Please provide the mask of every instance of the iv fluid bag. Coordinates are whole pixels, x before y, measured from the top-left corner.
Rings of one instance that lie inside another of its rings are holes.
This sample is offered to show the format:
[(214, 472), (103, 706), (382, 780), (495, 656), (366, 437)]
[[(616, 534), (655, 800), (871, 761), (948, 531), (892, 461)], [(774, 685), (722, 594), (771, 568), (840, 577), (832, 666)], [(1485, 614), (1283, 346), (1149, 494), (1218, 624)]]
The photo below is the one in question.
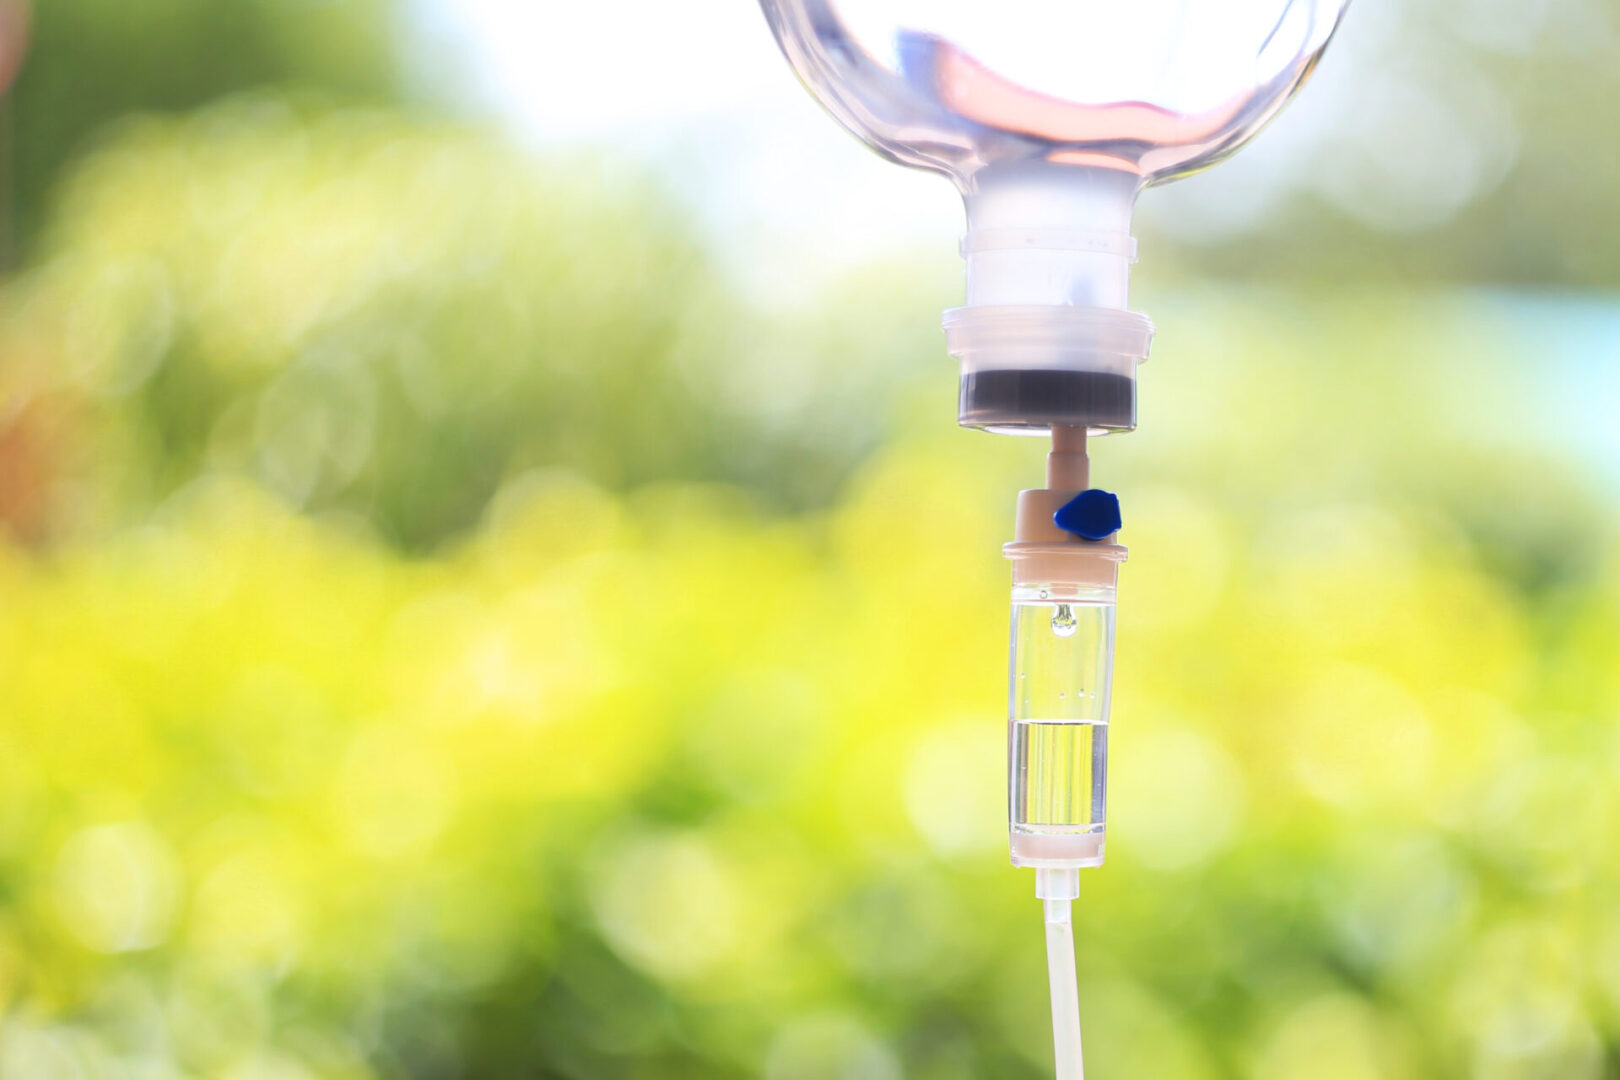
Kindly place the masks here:
[(950, 175), (965, 198), (965, 304), (945, 313), (946, 348), (960, 363), (959, 424), (1001, 433), (1043, 435), (1054, 426), (1078, 427), (1097, 435), (1136, 427), (1136, 367), (1148, 356), (1153, 324), (1128, 309), (1129, 273), (1137, 252), (1129, 223), (1141, 189), (1197, 171), (1236, 151), (1282, 108), (1314, 68), (1349, 0), (760, 0), (781, 48), (807, 87), (836, 118), (880, 153), (895, 161)]
[(767, 17), (789, 61), (817, 98), (846, 126), (879, 152), (899, 162), (945, 172), (967, 193), (986, 167), (1033, 161), (1096, 167), (1130, 175), (1138, 187), (1195, 172), (1234, 152), (1276, 114), (1309, 75), (1349, 0), (761, 0)]

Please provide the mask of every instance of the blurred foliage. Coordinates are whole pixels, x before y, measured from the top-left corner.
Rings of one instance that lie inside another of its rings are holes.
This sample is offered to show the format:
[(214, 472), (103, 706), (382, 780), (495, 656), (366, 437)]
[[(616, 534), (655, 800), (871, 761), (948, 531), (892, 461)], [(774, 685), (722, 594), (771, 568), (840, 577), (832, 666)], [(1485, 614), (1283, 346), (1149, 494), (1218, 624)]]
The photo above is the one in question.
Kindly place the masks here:
[(349, 100), (396, 100), (403, 90), (396, 3), (388, 0), (194, 0), (42, 0), (34, 5), (27, 62), (6, 105), (10, 118), (9, 199), (19, 233), (29, 247), (54, 186), (66, 167), (113, 123), (131, 114), (188, 111), (231, 92), (267, 87), (296, 88)]
[[(672, 201), (647, 180), (584, 157), (542, 163), (479, 130), (254, 97), (234, 99), (182, 121), (150, 120), (131, 127), (68, 184), (41, 260), (0, 297), (11, 314), (0, 331), (0, 347), (34, 414), (48, 414), (56, 447), (37, 450), (19, 531), (37, 537), (124, 519), (210, 468), (247, 471), (302, 507), (359, 511), (394, 542), (419, 550), (471, 526), (504, 477), (540, 463), (568, 466), (614, 487), (694, 475), (754, 484), (777, 506), (824, 501), (858, 455), (874, 444), (888, 397), (873, 389), (897, 369), (835, 381), (809, 357), (834, 351), (828, 330), (768, 324), (736, 300)], [(940, 366), (915, 336), (908, 351)]]
[[(782, 520), (723, 488), (653, 487), (618, 497), (555, 469), (513, 479), (478, 536), (434, 558), (409, 561), (331, 521), (312, 521), (236, 480), (195, 484), (141, 529), (39, 558), (11, 549), (0, 563), (0, 684), (7, 688), (0, 817), (6, 1076), (1036, 1077), (1049, 1068), (1038, 904), (1002, 860), (1005, 570), (996, 556), (1009, 488), (1033, 466), (1025, 444), (939, 430), (884, 450), (831, 513)], [(1580, 578), (1537, 596), (1507, 586), (1420, 484), (1378, 484), (1379, 498), (1291, 479), (1286, 468), (1227, 481), (1124, 473), (1132, 550), (1121, 610), (1110, 866), (1088, 877), (1077, 923), (1089, 1062), (1097, 1077), (1611, 1076), (1620, 1021), (1617, 813), (1620, 573), (1612, 519), (1592, 521), (1611, 553)], [(1246, 497), (1275, 484), (1272, 510), (1245, 511)]]
[[(1455, 281), (1613, 288), (1620, 284), (1620, 206), (1613, 196), (1620, 158), (1612, 117), (1620, 97), (1620, 7), (1611, 0), (1408, 0), (1398, 3), (1356, 1), (1310, 88), (1263, 140), (1216, 171), (1144, 198), (1139, 219), (1144, 235), (1143, 273), (1152, 276), (1169, 251), (1200, 277), (1228, 275), (1269, 280)], [(1241, 206), (1241, 230), (1215, 230), (1212, 244), (1187, 244), (1185, 233), (1198, 231), (1198, 207), (1219, 219)], [(1164, 228), (1166, 202), (1184, 201), (1190, 207)], [(1298, 159), (1279, 156), (1284, 143), (1292, 143)]]
[[(944, 285), (913, 266), (877, 267), (775, 312), (746, 302), (662, 187), (605, 156), (535, 157), (488, 130), (340, 100), (397, 94), (384, 7), (352, 3), (41, 3), (38, 52), (16, 98), (27, 215), (55, 206), (23, 269), (0, 286), (0, 1077), (34, 1080), (531, 1077), (939, 1080), (1050, 1074), (1039, 904), (1004, 860), (1005, 539), (1012, 491), (1038, 477), (1038, 446), (951, 429), (952, 377), (933, 328)], [(1594, 1080), (1620, 1075), (1620, 542), (1613, 482), (1547, 430), (1602, 423), (1592, 379), (1600, 348), (1560, 336), (1573, 307), (1526, 313), (1499, 294), (1398, 288), (1167, 288), (1147, 277), (1142, 303), (1166, 328), (1141, 378), (1143, 431), (1095, 447), (1096, 472), (1124, 493), (1131, 558), (1122, 585), (1109, 867), (1087, 877), (1076, 921), (1089, 1066), (1096, 1077)], [(91, 131), (99, 146), (63, 179), (52, 180)], [(1578, 256), (1574, 224), (1549, 241)]]

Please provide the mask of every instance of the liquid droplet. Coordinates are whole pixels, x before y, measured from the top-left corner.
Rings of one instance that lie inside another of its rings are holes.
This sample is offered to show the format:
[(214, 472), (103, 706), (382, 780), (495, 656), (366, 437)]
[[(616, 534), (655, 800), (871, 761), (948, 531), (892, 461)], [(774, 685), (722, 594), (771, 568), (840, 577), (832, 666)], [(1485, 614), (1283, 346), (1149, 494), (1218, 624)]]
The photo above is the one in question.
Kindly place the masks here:
[(1075, 633), (1077, 626), (1077, 620), (1071, 606), (1067, 604), (1058, 604), (1055, 609), (1051, 621), (1051, 626), (1054, 633), (1060, 637), (1070, 637)]

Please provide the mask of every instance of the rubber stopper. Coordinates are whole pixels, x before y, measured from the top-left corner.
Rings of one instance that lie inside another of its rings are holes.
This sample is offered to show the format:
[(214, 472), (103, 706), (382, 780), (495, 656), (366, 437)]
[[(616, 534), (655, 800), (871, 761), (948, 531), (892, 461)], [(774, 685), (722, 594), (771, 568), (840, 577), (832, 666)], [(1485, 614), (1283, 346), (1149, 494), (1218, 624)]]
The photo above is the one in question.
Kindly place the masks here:
[(1054, 513), (1053, 521), (1060, 529), (1091, 541), (1101, 541), (1118, 531), (1122, 525), (1119, 501), (1115, 494), (1101, 489), (1089, 489), (1078, 494)]

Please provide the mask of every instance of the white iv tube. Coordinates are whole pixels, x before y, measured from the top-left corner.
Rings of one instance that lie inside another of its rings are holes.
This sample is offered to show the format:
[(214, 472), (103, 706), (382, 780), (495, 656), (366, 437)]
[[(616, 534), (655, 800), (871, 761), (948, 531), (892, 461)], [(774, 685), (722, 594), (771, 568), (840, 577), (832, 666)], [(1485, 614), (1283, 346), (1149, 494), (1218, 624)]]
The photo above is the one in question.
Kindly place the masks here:
[(1053, 1026), (1054, 1054), (1057, 1080), (1083, 1080), (1084, 1073), (1077, 989), (1077, 976), (1071, 915), (1071, 904), (1078, 894), (1078, 869), (1039, 869), (1037, 873), (1037, 896), (1043, 900)]

